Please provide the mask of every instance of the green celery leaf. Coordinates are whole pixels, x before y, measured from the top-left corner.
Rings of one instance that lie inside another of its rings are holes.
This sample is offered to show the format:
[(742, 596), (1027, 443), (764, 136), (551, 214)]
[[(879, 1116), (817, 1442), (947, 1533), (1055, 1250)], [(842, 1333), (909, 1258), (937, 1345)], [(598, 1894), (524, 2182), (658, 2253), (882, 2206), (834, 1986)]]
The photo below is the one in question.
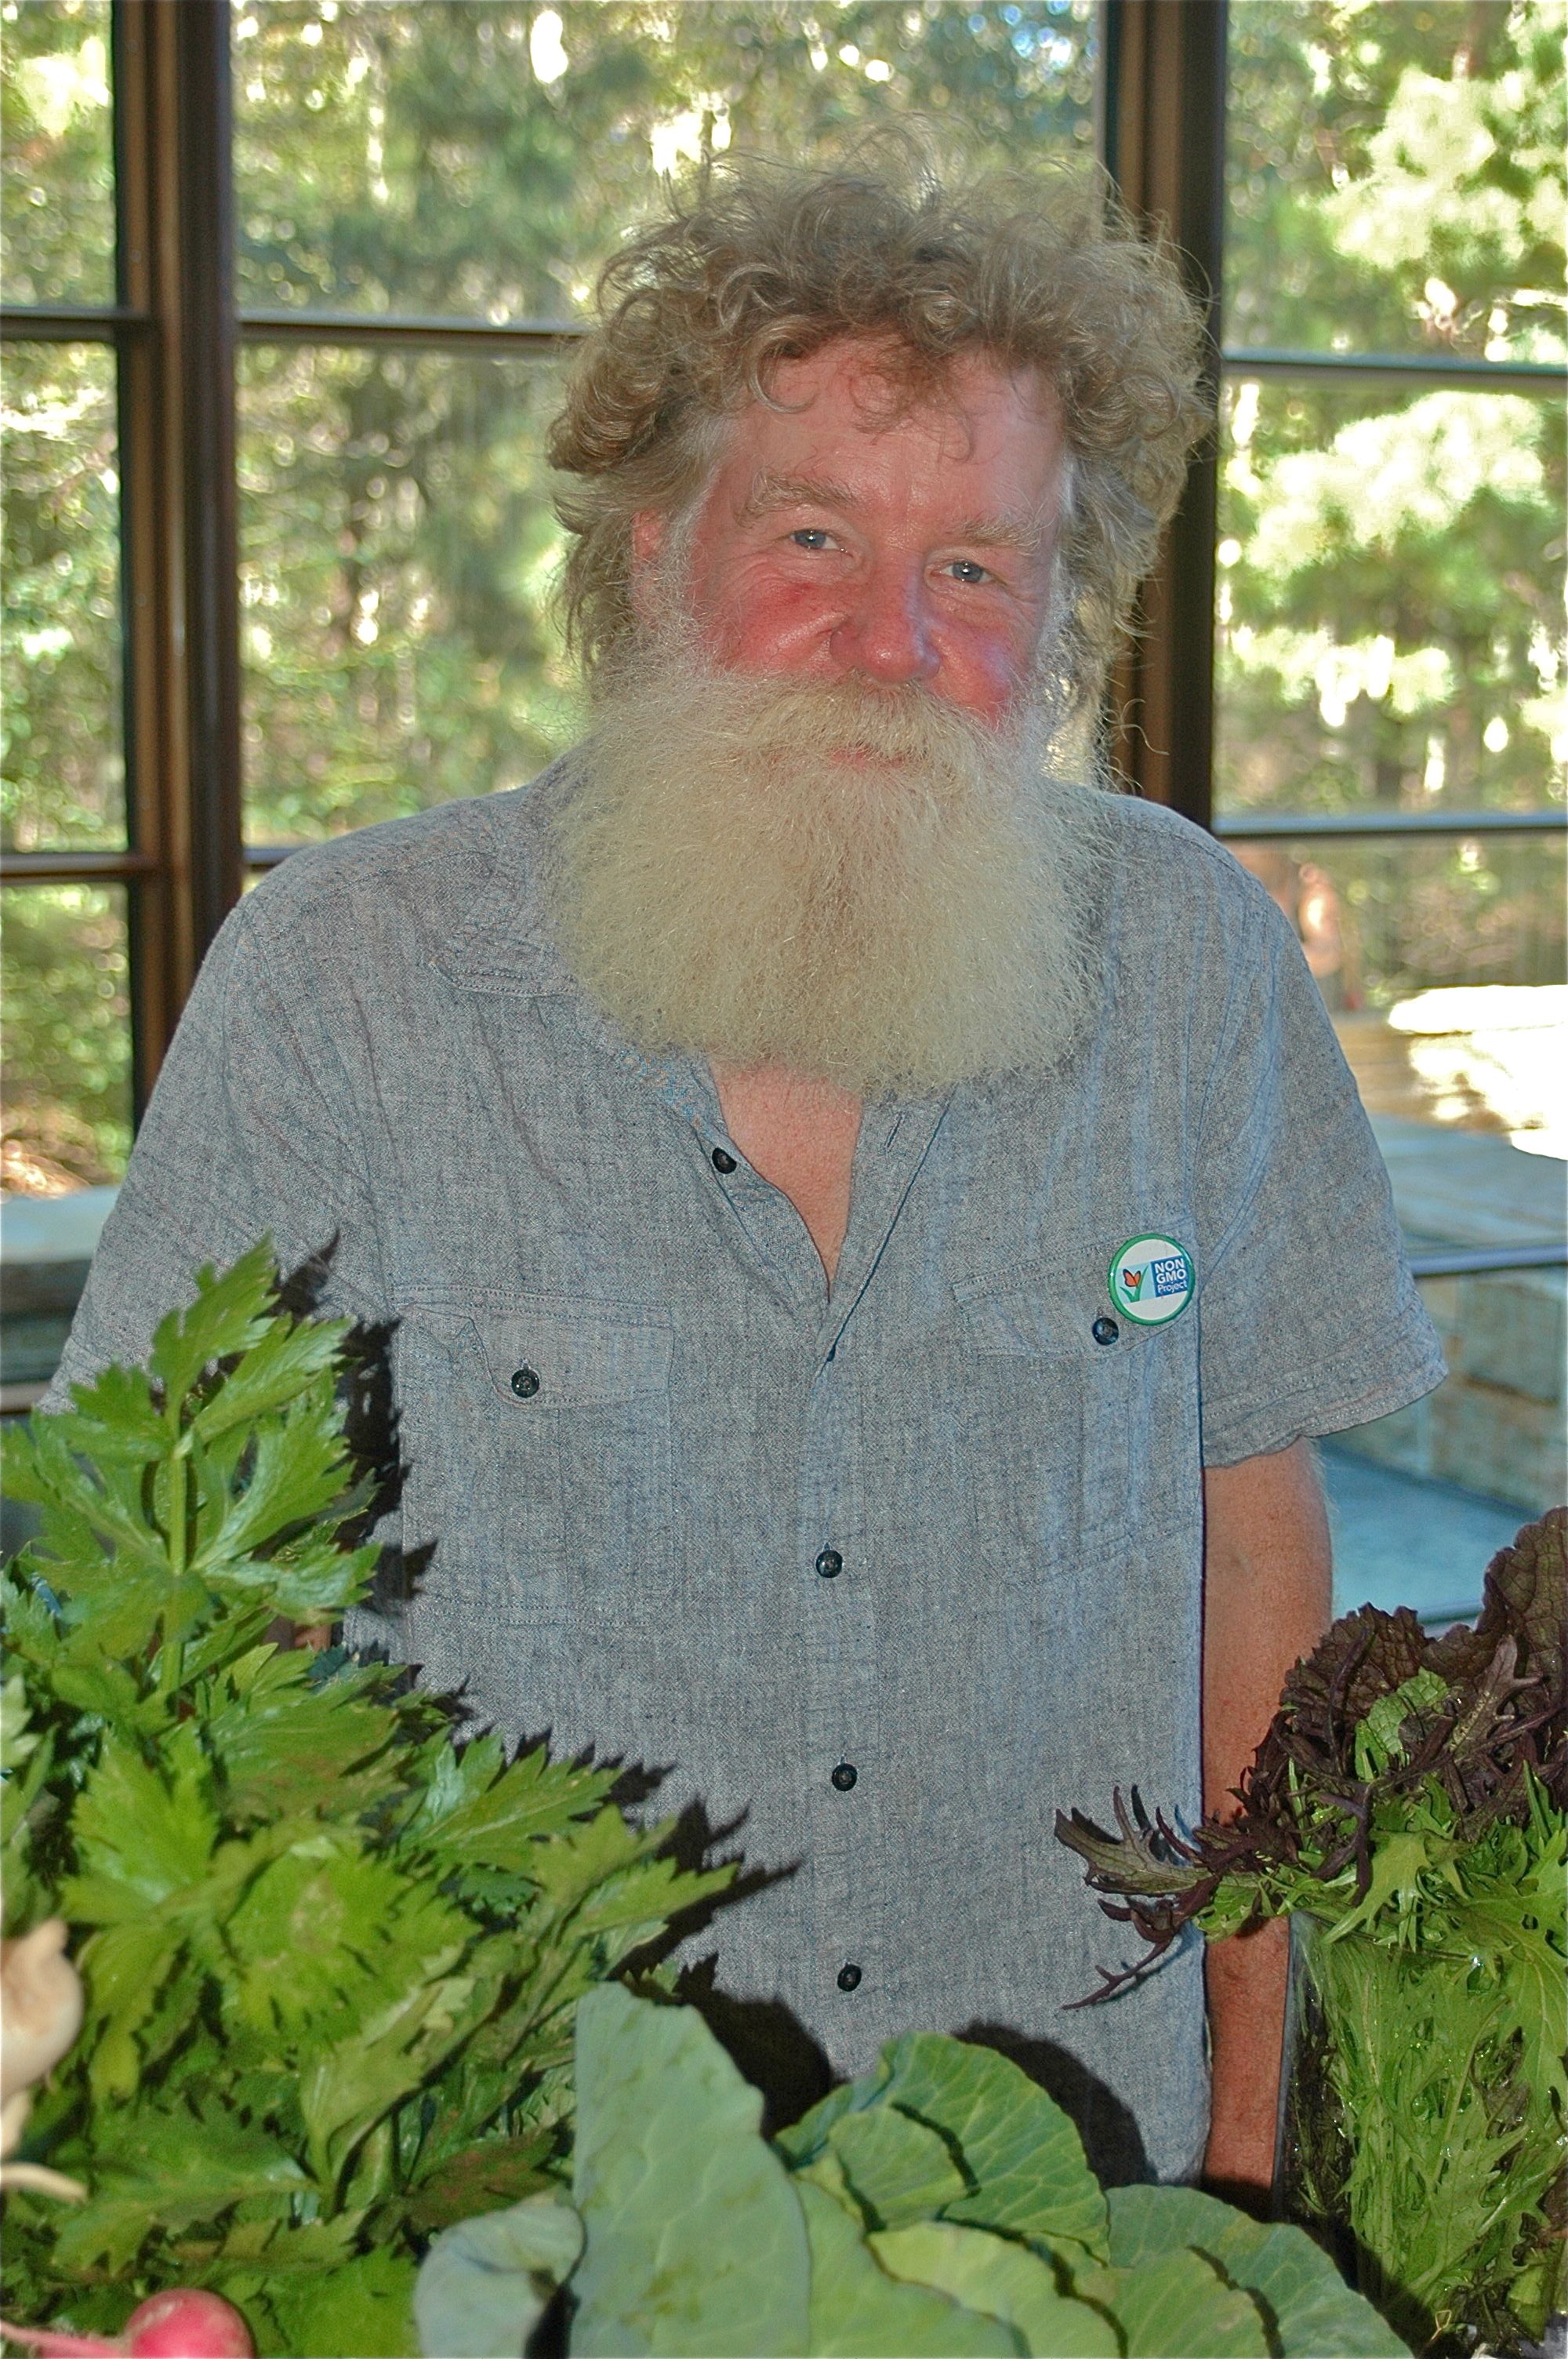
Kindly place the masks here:
[(70, 1417), (37, 1418), (25, 1440), (6, 1444), (6, 1479), (16, 1496), (41, 1506), (40, 1529), (24, 1553), (23, 1562), (45, 1574), (54, 1593), (65, 1599), (79, 1592), (100, 1594), (110, 1549), (125, 1565), (145, 1569), (163, 1567), (167, 1561), (162, 1534), (147, 1515), (143, 1497), (144, 1463), (79, 1459), (73, 1448)]
[(692, 2008), (663, 2008), (608, 1984), (583, 1998), (577, 2016), (578, 2128), (573, 2191), (588, 2236), (574, 2288), (579, 2304), (572, 2334), (579, 2349), (599, 2354), (728, 2354), (806, 2353), (809, 2274), (806, 2230), (796, 2193), (782, 2163), (760, 2135), (762, 2097), (746, 2082)]
[(76, 1956), (87, 1996), (90, 2047), (87, 2068), (90, 2087), (98, 2104), (133, 2096), (142, 2074), (142, 2050), (138, 2038), (157, 2011), (161, 1992), (181, 1952), (185, 1929), (163, 1911), (157, 1910), (104, 1927), (92, 1935)]
[[(732, 1864), (701, 1871), (683, 1870), (673, 1857), (645, 1858), (630, 1869), (609, 1875), (599, 1888), (589, 1894), (571, 1920), (574, 1932), (579, 1936), (611, 1936), (609, 1951), (617, 1959), (641, 1944), (679, 1911), (730, 1887), (737, 1871)], [(640, 1834), (644, 1846), (665, 1841), (667, 1830), (661, 1825)]]
[(82, 1871), (62, 1896), (63, 1913), (80, 1921), (109, 1923), (135, 1918), (200, 1879), (211, 1860), (220, 1824), (209, 1794), (210, 1776), (191, 1722), (170, 1732), (158, 1768), (149, 1767), (129, 1745), (112, 1733), (105, 1737), (97, 1765), (90, 1773), (74, 1811), (73, 1831)]
[(438, 1840), (443, 1863), (527, 1873), (541, 1838), (564, 1832), (602, 1807), (613, 1775), (551, 1762), (542, 1746), (524, 1754), (507, 1766), (499, 1739), (483, 1737), (458, 1751), (445, 1735), (430, 1748), (429, 1775), (418, 1809), (404, 1829), (404, 1842)]
[[(62, 1647), (53, 1671), (52, 1685), (58, 1698), (78, 1711), (102, 1720), (124, 1734), (150, 1734), (166, 1716), (168, 1707), (156, 1696), (143, 1699), (137, 1682), (122, 1663), (102, 1659), (95, 1643), (90, 1649), (80, 1646)], [(86, 1660), (72, 1660), (75, 1654), (84, 1655)]]
[(663, 1825), (644, 1832), (630, 1825), (616, 1806), (607, 1804), (585, 1822), (575, 1821), (553, 1844), (536, 1846), (536, 1854), (524, 1863), (546, 1896), (562, 1911), (574, 1908), (615, 1874), (639, 1865), (671, 1829)]
[(889, 2104), (847, 2114), (834, 2125), (829, 2142), (871, 2229), (892, 2229), (935, 2216), (946, 2204), (961, 2201), (969, 2191), (968, 2183), (954, 2161), (947, 2145), (936, 2131)]
[(1134, 2186), (1112, 2190), (1109, 2195), (1112, 2264), (1125, 2269), (1190, 2246), (1213, 2260), (1231, 2284), (1256, 2296), (1277, 2341), (1281, 2359), (1403, 2359), (1409, 2350), (1367, 2299), (1346, 2286), (1329, 2257), (1298, 2226), (1261, 2223), (1193, 2188)]
[(67, 2268), (89, 2268), (97, 2262), (121, 2269), (153, 2229), (177, 2230), (219, 2219), (242, 2201), (266, 2201), (284, 2218), (308, 2184), (296, 2158), (264, 2131), (248, 2129), (215, 2107), (203, 2115), (183, 2106), (168, 2109), (145, 2104), (119, 2110), (96, 2134), (91, 2191), (87, 2201), (65, 2217), (56, 2244), (55, 2262)]
[(1220, 2270), (1198, 2251), (1184, 2248), (1123, 2269), (1097, 2269), (1075, 2279), (1075, 2291), (1086, 2300), (1110, 2310), (1122, 2332), (1128, 2359), (1270, 2359), (1270, 2342), (1261, 2308), (1256, 2298), (1228, 2285)]
[[(350, 2257), (328, 2271), (268, 2273), (267, 2293), (292, 2359), (342, 2359), (347, 2353), (358, 2359), (416, 2359), (420, 2349), (414, 2324), (416, 2266), (410, 2255), (388, 2245)], [(275, 2263), (287, 2251), (287, 2237), (275, 2246)]]
[(1059, 2291), (1052, 2267), (1023, 2246), (987, 2232), (935, 2220), (870, 2235), (870, 2246), (881, 2267), (897, 2278), (931, 2287), (972, 2310), (1000, 2320), (1020, 2336), (1027, 2351), (1042, 2359), (1120, 2359), (1122, 2341), (1108, 2317), (1087, 2303)]
[(429, 2359), (496, 2359), (496, 2354), (521, 2354), (556, 2289), (567, 2281), (582, 2251), (584, 2233), (581, 2218), (561, 2194), (541, 2192), (506, 2210), (475, 2216), (438, 2236), (419, 2269), (415, 2295), (415, 2312), (420, 2346)]
[(451, 1971), (472, 1938), (472, 1923), (432, 1886), (406, 1878), (393, 1861), (368, 1854), (354, 1834), (323, 1829), (265, 1868), (254, 1880), (227, 1923), (227, 1940), (237, 1968), (228, 2000), (233, 2016), (260, 2028), (276, 2027), (287, 2037), (328, 2038), (330, 2025), (360, 2021), (373, 2009)]
[(254, 1421), (287, 1407), (317, 1378), (331, 1377), (341, 1348), (351, 1329), (349, 1321), (306, 1321), (291, 1327), (284, 1318), (271, 1324), (191, 1419), (193, 1431), (208, 1444), (242, 1423)]
[(264, 1238), (219, 1277), (209, 1265), (196, 1274), (197, 1299), (185, 1310), (170, 1312), (157, 1326), (148, 1361), (149, 1373), (164, 1386), (167, 1403), (178, 1407), (209, 1364), (247, 1351), (263, 1338), (275, 1306), (276, 1282), (269, 1239)]
[(384, 1708), (375, 1700), (376, 1675), (352, 1670), (319, 1683), (308, 1650), (280, 1650), (268, 1644), (250, 1651), (232, 1664), (200, 1697), (209, 1747), (218, 1768), (226, 1811), (239, 1824), (318, 1807), (336, 1816), (355, 1802), (341, 1784), (351, 1770), (386, 1749), (395, 1733)]
[[(804, 2346), (817, 2359), (998, 2359), (1027, 2348), (1021, 2334), (997, 2318), (968, 2308), (925, 2285), (903, 2282), (883, 2268), (845, 2208), (808, 2179), (795, 2181), (808, 2239), (810, 2271), (808, 2341)], [(744, 2348), (767, 2351), (786, 2346), (755, 2343)]]
[(264, 1422), (256, 1431), (254, 1455), (243, 1488), (226, 1501), (221, 1524), (193, 1558), (194, 1570), (234, 1578), (241, 1560), (296, 1525), (323, 1514), (341, 1497), (347, 1469), (336, 1406), (329, 1399), (302, 1401), (287, 1413)]
[(8, 1656), (47, 1671), (52, 1668), (61, 1646), (61, 1622), (59, 1614), (50, 1608), (33, 1582), (16, 1579), (9, 1571), (0, 1582), (0, 1613)]
[(143, 1465), (165, 1454), (173, 1440), (169, 1424), (156, 1404), (146, 1371), (112, 1364), (90, 1382), (71, 1386), (72, 1408), (63, 1413), (62, 1430), (72, 1451), (100, 1465), (124, 1462)]
[(357, 2029), (308, 2053), (301, 2062), (298, 2102), (308, 2136), (311, 2169), (324, 2184), (334, 2189), (361, 2139), (399, 2103), (423, 2086), (465, 2037), (492, 1995), (487, 1986), (477, 1991), (472, 1976), (447, 1976), (416, 1985), (362, 2023)]
[(202, 1574), (214, 1592), (226, 1597), (253, 1594), (265, 1598), (267, 1611), (299, 1625), (335, 1618), (363, 1597), (374, 1570), (378, 1550), (373, 1545), (350, 1552), (340, 1548), (332, 1532), (316, 1531), (259, 1560), (248, 1557), (204, 1563)]

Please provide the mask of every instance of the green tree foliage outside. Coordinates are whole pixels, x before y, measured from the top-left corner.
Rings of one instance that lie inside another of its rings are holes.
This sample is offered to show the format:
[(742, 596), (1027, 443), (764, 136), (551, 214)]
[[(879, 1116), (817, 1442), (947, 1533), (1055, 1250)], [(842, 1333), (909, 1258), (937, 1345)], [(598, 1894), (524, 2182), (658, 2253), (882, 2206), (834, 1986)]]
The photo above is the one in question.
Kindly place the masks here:
[[(565, 322), (582, 316), (599, 262), (662, 201), (665, 174), (730, 147), (797, 158), (827, 152), (846, 136), (909, 112), (957, 114), (976, 149), (995, 161), (1092, 145), (1091, 11), (1083, 0), (979, 7), (862, 1), (815, 12), (721, 0), (676, 9), (575, 0), (555, 10), (516, 5), (329, 6), (287, 1), (245, 8), (235, 24), (242, 299), (258, 307)], [(581, 730), (582, 712), (549, 603), (560, 551), (541, 447), (557, 381), (553, 361), (263, 344), (248, 353), (242, 410), (249, 832), (255, 842), (292, 842), (525, 779)]]
[(124, 887), (68, 883), (7, 888), (5, 898), (4, 981), (6, 1078), (5, 1185), (28, 1192), (55, 1193), (60, 1185), (92, 1185), (113, 1180), (123, 1171), (131, 1136), (127, 927)]
[[(859, 131), (918, 112), (983, 162), (1089, 153), (1096, 55), (1089, 0), (962, 6), (946, 0), (825, 0), (805, 8), (740, 0), (658, 7), (621, 0), (249, 1), (233, 16), (240, 299), (250, 309), (562, 322), (582, 314), (599, 260), (659, 202), (664, 176), (728, 149), (824, 157)], [(550, 604), (559, 548), (541, 450), (558, 355), (250, 339), (242, 358), (241, 452), (247, 833), (254, 843), (292, 843), (524, 779), (579, 730), (582, 710)], [(1562, 398), (1554, 393), (1248, 380), (1226, 387), (1219, 663), (1221, 808), (1524, 808), (1551, 799), (1561, 719)], [(1227, 337), (1237, 342), (1551, 360), (1562, 352), (1560, 0), (1249, 0), (1232, 11)], [(114, 512), (101, 426), (92, 500), (82, 492), (90, 436), (68, 422), (80, 379), (58, 346), (27, 353), (41, 404), (61, 427), (13, 518), (13, 646), (39, 650), (15, 687), (6, 806), (31, 842), (105, 842), (112, 827)], [(1542, 843), (1504, 839), (1333, 855), (1346, 922), (1360, 925), (1362, 987), (1374, 1000), (1431, 982), (1547, 979), (1562, 943), (1560, 857)], [(102, 5), (31, 0), (0, 10), (9, 60), (5, 173), (10, 296), (108, 291)], [(51, 987), (19, 934), (11, 1001), (20, 1019), (12, 1120), (37, 1127), (64, 1082), (33, 1063), (34, 1003)]]
[[(1561, 802), (1568, 739), (1563, 634), (1563, 406), (1561, 385), (1494, 392), (1388, 379), (1266, 379), (1230, 374), (1222, 404), (1216, 800), (1218, 810), (1521, 810)], [(1247, 0), (1230, 15), (1225, 341), (1233, 347), (1562, 364), (1564, 355), (1563, 0), (1388, 5), (1381, 0)], [(1561, 840), (1522, 837), (1271, 848), (1250, 860), (1282, 895), (1307, 882), (1334, 899), (1346, 952), (1336, 995), (1342, 1004), (1379, 1006), (1421, 985), (1562, 978), (1563, 877)]]

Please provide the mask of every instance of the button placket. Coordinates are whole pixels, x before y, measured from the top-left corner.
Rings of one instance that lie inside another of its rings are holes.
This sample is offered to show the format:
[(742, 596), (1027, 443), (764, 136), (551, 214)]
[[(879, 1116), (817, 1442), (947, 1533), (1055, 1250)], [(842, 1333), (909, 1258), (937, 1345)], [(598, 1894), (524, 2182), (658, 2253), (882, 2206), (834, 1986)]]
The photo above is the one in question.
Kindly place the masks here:
[(853, 1376), (823, 1383), (820, 1369), (809, 1386), (802, 1430), (800, 1515), (807, 1542), (801, 1554), (806, 1643), (803, 1669), (804, 1803), (815, 1898), (808, 1945), (823, 1985), (848, 1993), (875, 1973), (876, 1895), (866, 1888), (866, 1870), (879, 1845), (876, 1784), (864, 1774), (881, 1739), (877, 1704), (874, 1583), (867, 1578), (853, 1536), (842, 1531), (843, 1501), (859, 1495), (857, 1462), (866, 1445), (861, 1427), (860, 1387)]

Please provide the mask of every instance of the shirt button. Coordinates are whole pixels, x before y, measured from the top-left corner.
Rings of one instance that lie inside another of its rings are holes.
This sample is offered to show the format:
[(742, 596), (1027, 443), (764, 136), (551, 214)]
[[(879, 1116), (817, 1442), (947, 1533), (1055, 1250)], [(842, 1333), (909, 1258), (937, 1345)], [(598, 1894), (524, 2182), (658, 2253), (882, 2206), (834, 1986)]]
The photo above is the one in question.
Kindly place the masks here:
[(858, 1988), (862, 1979), (862, 1973), (859, 1965), (852, 1962), (846, 1962), (839, 1970), (837, 1976), (837, 1984), (840, 1991), (849, 1993)]
[(511, 1388), (515, 1396), (521, 1399), (531, 1398), (540, 1391), (541, 1380), (535, 1370), (524, 1364), (514, 1371), (510, 1380)]
[(1100, 1316), (1093, 1321), (1090, 1332), (1097, 1344), (1108, 1345), (1116, 1342), (1119, 1334), (1119, 1327), (1115, 1320), (1108, 1316)]
[(830, 1772), (830, 1782), (838, 1791), (848, 1792), (857, 1784), (858, 1773), (854, 1766), (842, 1761)]
[(836, 1549), (825, 1548), (816, 1559), (815, 1568), (817, 1574), (824, 1579), (836, 1578), (843, 1570), (843, 1558)]
[(711, 1154), (711, 1160), (714, 1168), (720, 1174), (726, 1176), (733, 1173), (738, 1169), (736, 1158), (721, 1147), (716, 1147)]

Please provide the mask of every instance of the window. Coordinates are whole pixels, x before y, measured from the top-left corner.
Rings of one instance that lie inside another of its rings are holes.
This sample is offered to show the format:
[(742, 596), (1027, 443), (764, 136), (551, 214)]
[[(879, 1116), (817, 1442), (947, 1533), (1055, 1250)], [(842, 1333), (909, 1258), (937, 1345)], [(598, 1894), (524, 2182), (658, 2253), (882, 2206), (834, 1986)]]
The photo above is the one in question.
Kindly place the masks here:
[(257, 0), (234, 14), (235, 173), (243, 350), (239, 393), (245, 831), (254, 863), (291, 844), (453, 797), (524, 782), (579, 732), (582, 714), (548, 603), (560, 549), (543, 457), (543, 430), (599, 265), (624, 229), (657, 207), (664, 172), (734, 145), (799, 158), (833, 135), (910, 111), (961, 110), (971, 137), (999, 157), (1023, 145), (1092, 144), (1096, 41), (1089, 0), (979, 6), (865, 0), (800, 11), (744, 0), (682, 7), (383, 5), (377, 0), (298, 6)]
[(558, 543), (542, 463), (542, 429), (598, 263), (681, 160), (739, 141), (804, 156), (834, 133), (914, 108), (958, 112), (982, 151), (1094, 143), (1098, 44), (1093, 0), (829, 0), (815, 14), (750, 0), (676, 8), (525, 0), (5, 0), (6, 459), (12, 524), (4, 838), (7, 974), (5, 1403), (25, 1406), (52, 1369), (92, 1236), (201, 952), (246, 879), (301, 842), (526, 777), (574, 734), (580, 714), (548, 603)]
[(203, 947), (245, 880), (303, 842), (527, 777), (577, 733), (582, 715), (549, 605), (559, 548), (542, 456), (542, 430), (600, 259), (658, 201), (661, 172), (734, 144), (807, 157), (845, 128), (917, 112), (954, 117), (981, 156), (1100, 146), (1133, 207), (1162, 218), (1214, 294), (1218, 446), (1200, 459), (1118, 691), (1119, 760), (1141, 786), (1217, 829), (1292, 914), (1364, 1092), (1456, 1372), (1440, 1395), (1332, 1461), (1353, 1563), (1371, 1565), (1396, 1476), (1420, 1477), (1472, 1580), (1490, 1534), (1555, 1491), (1563, 1286), (1558, 1138), (1547, 1083), (1563, 1019), (1562, 277), (1562, 98), (1547, 10), (1506, 0), (1252, 0), (1227, 12), (1215, 0), (824, 0), (798, 10), (754, 0), (668, 6), (527, 0), (5, 0), (5, 456), (10, 517), (4, 848), (9, 1073), (5, 1186), (76, 1208), (65, 1277), (30, 1280), (5, 1318), (6, 1378), (26, 1392), (49, 1371), (91, 1232)]
[(129, 929), (119, 512), (122, 467), (110, 67), (111, 33), (108, 0), (5, 9), (4, 221), (6, 298), (55, 316), (50, 336), (8, 347), (0, 418), (7, 516), (3, 816), (5, 847), (34, 854), (33, 872), (5, 908), (5, 977), (10, 1068), (3, 1184), (27, 1191), (112, 1179), (123, 1166), (130, 1137)]
[(1381, 1144), (1428, 1307), (1444, 1335), (1452, 1375), (1431, 1399), (1346, 1438), (1329, 1453), (1330, 1484), (1373, 1580), (1389, 1577), (1435, 1614), (1472, 1603), (1481, 1564), (1521, 1516), (1562, 1498), (1563, 1073), (1565, 1060), (1563, 766), (1568, 752), (1562, 627), (1564, 331), (1559, 184), (1564, 128), (1560, 53), (1549, 11), (1508, 4), (1350, 7), (1341, 0), (1255, 0), (1231, 14), (1225, 163), (1222, 397), (1216, 529), (1214, 824), (1294, 921)]

